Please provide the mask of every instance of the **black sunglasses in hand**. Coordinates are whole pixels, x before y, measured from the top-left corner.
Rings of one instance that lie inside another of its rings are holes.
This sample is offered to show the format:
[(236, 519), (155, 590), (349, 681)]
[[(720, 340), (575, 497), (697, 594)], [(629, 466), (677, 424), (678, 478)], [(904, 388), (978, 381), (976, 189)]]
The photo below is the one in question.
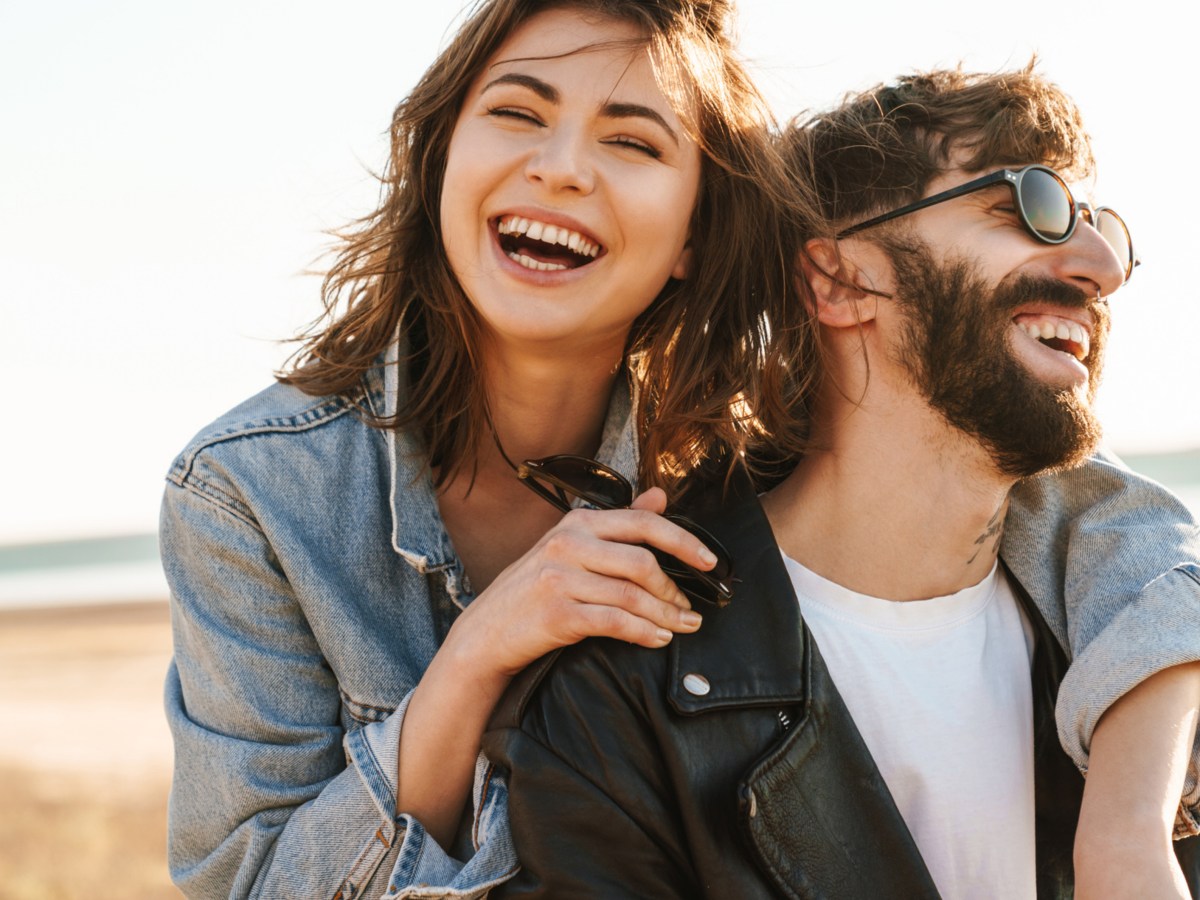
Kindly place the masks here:
[[(572, 499), (578, 498), (590, 506), (604, 510), (628, 508), (634, 499), (632, 485), (621, 474), (595, 460), (571, 455), (557, 455), (535, 460), (527, 460), (515, 468), (518, 476), (525, 485), (562, 512), (570, 512)], [(665, 518), (696, 537), (710, 549), (718, 560), (712, 571), (704, 572), (692, 567), (663, 551), (650, 547), (663, 571), (672, 577), (683, 592), (693, 598), (724, 608), (732, 598), (733, 568), (729, 553), (711, 533), (682, 515), (666, 513)]]

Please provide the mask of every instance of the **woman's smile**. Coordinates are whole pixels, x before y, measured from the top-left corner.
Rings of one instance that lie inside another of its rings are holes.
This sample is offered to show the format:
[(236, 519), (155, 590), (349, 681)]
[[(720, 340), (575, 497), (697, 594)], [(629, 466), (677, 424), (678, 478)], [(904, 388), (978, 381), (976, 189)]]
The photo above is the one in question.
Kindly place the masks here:
[(514, 215), (500, 217), (496, 225), (499, 244), (509, 258), (526, 268), (539, 271), (560, 271), (579, 268), (594, 261), (602, 251), (602, 246), (575, 229)]

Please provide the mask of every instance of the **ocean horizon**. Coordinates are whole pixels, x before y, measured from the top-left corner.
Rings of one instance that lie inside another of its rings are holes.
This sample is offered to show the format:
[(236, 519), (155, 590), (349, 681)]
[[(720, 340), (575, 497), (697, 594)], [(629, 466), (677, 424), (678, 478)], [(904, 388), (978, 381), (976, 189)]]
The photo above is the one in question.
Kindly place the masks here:
[[(0, 610), (142, 602), (165, 602), (169, 592), (162, 572), (156, 534), (149, 532), (0, 545)], [(1123, 458), (1129, 467), (1170, 488), (1200, 521), (1200, 448), (1164, 453), (1127, 455)]]

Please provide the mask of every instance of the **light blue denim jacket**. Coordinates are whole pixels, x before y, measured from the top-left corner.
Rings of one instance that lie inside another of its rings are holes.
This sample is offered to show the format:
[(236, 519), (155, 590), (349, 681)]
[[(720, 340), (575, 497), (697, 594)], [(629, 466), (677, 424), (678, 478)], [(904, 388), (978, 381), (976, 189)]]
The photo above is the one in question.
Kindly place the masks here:
[[(408, 815), (394, 816), (399, 736), (409, 698), (457, 614), (475, 597), (443, 525), (421, 447), (414, 435), (370, 428), (357, 416), (352, 399), (310, 397), (289, 386), (275, 385), (234, 409), (200, 433), (170, 467), (162, 511), (161, 551), (171, 592), (175, 655), (166, 683), (166, 708), (175, 743), (175, 771), (169, 810), (169, 864), (174, 881), (193, 897), (413, 898), (481, 896), (517, 869), (506, 818), (506, 790), (481, 757), (475, 774), (475, 823), (460, 845), (445, 851)], [(614, 396), (599, 456), (621, 472), (636, 475), (636, 455), (627, 392)], [(372, 411), (389, 415), (397, 408), (397, 365), (370, 372), (361, 398)]]
[[(198, 897), (410, 898), (482, 896), (517, 867), (507, 825), (505, 785), (480, 758), (474, 789), (475, 823), (459, 846), (443, 850), (410, 815), (394, 815), (399, 736), (408, 699), (458, 613), (474, 597), (443, 525), (419, 443), (412, 435), (369, 428), (345, 398), (315, 398), (276, 384), (231, 411), (195, 437), (170, 468), (162, 514), (162, 555), (171, 589), (175, 655), (166, 684), (166, 707), (175, 742), (175, 774), (170, 803), (169, 859), (172, 876), (185, 893)], [(1070, 474), (1033, 479), (1016, 491), (1005, 539), (1005, 556), (1033, 595), (1048, 598), (1047, 621), (1077, 659), (1059, 700), (1060, 731), (1066, 747), (1082, 768), (1094, 723), (1110, 703), (1146, 676), (1174, 663), (1200, 659), (1200, 535), (1184, 509), (1159, 488), (1105, 459)], [(637, 453), (626, 394), (616, 394), (599, 457), (632, 477)], [(400, 393), (395, 366), (370, 373), (361, 397), (374, 412), (392, 413)], [(1188, 778), (1186, 806), (1199, 803), (1194, 764)], [(1181, 830), (1195, 829), (1195, 818), (1181, 813)]]

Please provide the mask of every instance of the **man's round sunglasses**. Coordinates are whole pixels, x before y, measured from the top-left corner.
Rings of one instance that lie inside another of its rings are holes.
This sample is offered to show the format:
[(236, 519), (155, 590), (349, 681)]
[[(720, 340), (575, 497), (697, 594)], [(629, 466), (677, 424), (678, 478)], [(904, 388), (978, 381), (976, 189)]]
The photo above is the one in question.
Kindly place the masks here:
[[(515, 467), (518, 476), (529, 488), (564, 513), (570, 511), (572, 500), (576, 498), (593, 507), (604, 510), (629, 508), (633, 500), (633, 487), (621, 474), (595, 460), (571, 455), (557, 455), (541, 459), (529, 460)], [(665, 518), (695, 536), (711, 550), (718, 559), (712, 571), (704, 572), (689, 566), (667, 553), (650, 547), (662, 569), (675, 580), (682, 591), (690, 597), (723, 607), (732, 599), (733, 569), (730, 554), (711, 533), (682, 515), (667, 513)]]
[(1093, 207), (1075, 199), (1064, 179), (1051, 168), (1041, 165), (1030, 165), (1019, 169), (1004, 169), (933, 195), (847, 228), (837, 235), (838, 239), (848, 237), (863, 230), (937, 204), (1000, 184), (1007, 184), (1012, 190), (1020, 220), (1029, 234), (1039, 241), (1050, 244), (1060, 244), (1070, 239), (1080, 218), (1091, 224), (1113, 249), (1124, 268), (1126, 282), (1140, 261), (1134, 249), (1128, 228), (1119, 215), (1109, 207)]

